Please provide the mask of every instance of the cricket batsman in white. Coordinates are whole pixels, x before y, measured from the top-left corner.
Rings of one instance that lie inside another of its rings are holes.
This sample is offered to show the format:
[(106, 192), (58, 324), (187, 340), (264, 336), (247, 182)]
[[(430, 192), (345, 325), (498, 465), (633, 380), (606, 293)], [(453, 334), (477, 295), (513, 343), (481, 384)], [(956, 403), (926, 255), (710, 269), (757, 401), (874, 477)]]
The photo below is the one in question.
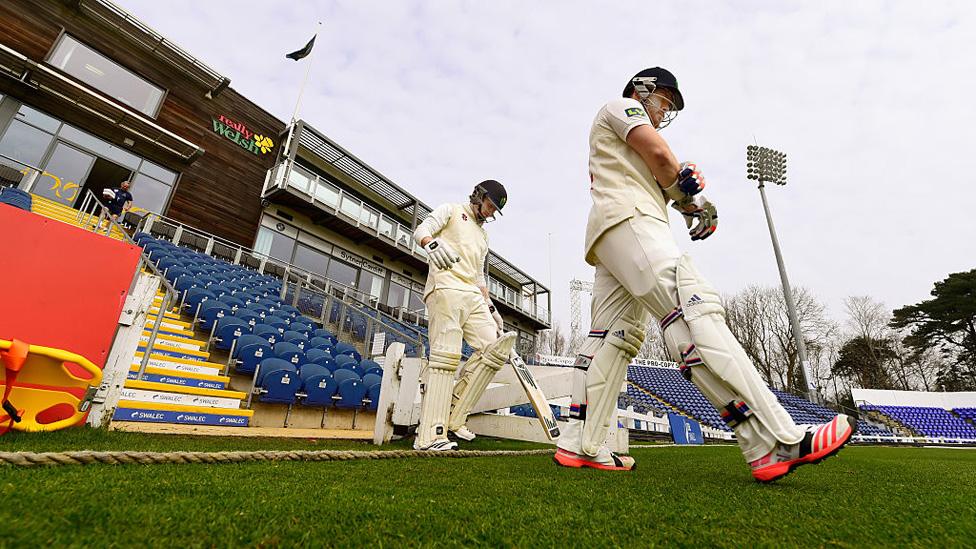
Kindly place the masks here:
[[(467, 204), (444, 204), (436, 208), (415, 230), (414, 238), (428, 254), (429, 271), (424, 294), (425, 303), (428, 311), (430, 348), (420, 420), (414, 447), (419, 450), (452, 450), (457, 448), (457, 443), (448, 439), (449, 430), (461, 439), (471, 440), (476, 437), (466, 426), (467, 416), (486, 389), (490, 381), (508, 359), (515, 342), (515, 332), (504, 334), (503, 320), (490, 299), (485, 274), (485, 263), (488, 250), (488, 239), (484, 224), (493, 220), (496, 213), (500, 215), (507, 201), (507, 192), (502, 184), (493, 180), (487, 180), (476, 185)], [(475, 351), (466, 363), (462, 375), (455, 386), (454, 380), (461, 358), (462, 337)]]
[(649, 314), (659, 321), (669, 350), (684, 374), (703, 392), (733, 431), (755, 479), (766, 483), (783, 477), (799, 465), (815, 463), (837, 452), (848, 442), (856, 427), (856, 420), (843, 414), (822, 425), (797, 425), (772, 394), (728, 328), (719, 295), (678, 248), (671, 234), (666, 207), (668, 203), (683, 215), (693, 241), (704, 240), (716, 232), (717, 208), (701, 194), (706, 182), (694, 163), (679, 163), (658, 131), (668, 125), (685, 105), (675, 77), (663, 68), (652, 68), (640, 72), (627, 82), (622, 97), (611, 101), (600, 110), (591, 128), (589, 163), (592, 204), (585, 236), (585, 260), (595, 267), (591, 330), (576, 360), (569, 422), (559, 439), (555, 461), (562, 466), (631, 471), (635, 466), (634, 458), (612, 454), (605, 445), (611, 418), (628, 366), (641, 347)]

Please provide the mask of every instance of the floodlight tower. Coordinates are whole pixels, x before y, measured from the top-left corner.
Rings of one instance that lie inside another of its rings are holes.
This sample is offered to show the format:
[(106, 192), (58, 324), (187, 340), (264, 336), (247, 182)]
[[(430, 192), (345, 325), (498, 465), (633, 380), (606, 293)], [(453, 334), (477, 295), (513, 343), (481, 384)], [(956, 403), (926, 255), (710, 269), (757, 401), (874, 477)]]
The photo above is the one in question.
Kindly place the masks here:
[(815, 379), (808, 363), (805, 344), (798, 318), (794, 301), (783, 258), (772, 219), (765, 191), (765, 182), (781, 185), (786, 185), (786, 153), (768, 148), (750, 144), (747, 148), (747, 179), (758, 181), (758, 188), (760, 192), (771, 239), (779, 271), (789, 318), (792, 327), (808, 399), (816, 404), (820, 401)]

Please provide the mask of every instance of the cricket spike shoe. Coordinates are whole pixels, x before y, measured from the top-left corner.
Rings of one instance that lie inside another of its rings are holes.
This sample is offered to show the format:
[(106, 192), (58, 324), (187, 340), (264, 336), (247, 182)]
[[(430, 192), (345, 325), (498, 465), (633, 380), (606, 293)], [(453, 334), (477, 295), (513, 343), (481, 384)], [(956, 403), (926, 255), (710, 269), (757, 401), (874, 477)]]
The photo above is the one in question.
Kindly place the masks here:
[(595, 457), (582, 454), (578, 454), (558, 447), (553, 459), (560, 466), (575, 468), (590, 468), (615, 471), (629, 471), (636, 468), (636, 463), (633, 457), (618, 455), (603, 446)]
[(458, 429), (451, 431), (452, 434), (458, 438), (465, 441), (471, 441), (476, 438), (476, 434), (468, 429), (466, 426), (463, 426)]
[(415, 441), (414, 450), (423, 451), (450, 451), (457, 450), (457, 443), (446, 439), (436, 439), (428, 447), (418, 447)]
[(849, 442), (857, 427), (856, 419), (844, 414), (839, 414), (829, 422), (821, 425), (810, 425), (806, 427), (806, 434), (799, 444), (785, 445), (779, 444), (767, 455), (750, 463), (753, 477), (760, 483), (769, 483), (784, 477), (797, 467), (806, 464), (815, 464), (835, 454)]

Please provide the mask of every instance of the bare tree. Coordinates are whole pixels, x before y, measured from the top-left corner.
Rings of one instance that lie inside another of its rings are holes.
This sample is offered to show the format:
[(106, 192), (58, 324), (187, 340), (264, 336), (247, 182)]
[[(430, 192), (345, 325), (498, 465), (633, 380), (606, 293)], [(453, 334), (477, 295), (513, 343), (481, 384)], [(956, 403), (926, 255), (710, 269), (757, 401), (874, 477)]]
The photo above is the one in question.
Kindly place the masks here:
[(671, 357), (658, 322), (652, 319), (648, 324), (645, 330), (645, 336), (644, 341), (637, 355), (637, 358), (667, 361), (676, 361), (681, 357)]
[[(930, 390), (935, 388), (935, 382), (940, 362), (936, 352), (930, 348), (919, 352), (904, 344), (904, 334), (890, 326), (892, 313), (883, 303), (869, 296), (850, 296), (845, 301), (845, 308), (848, 316), (847, 323), (850, 338), (858, 338), (864, 342), (866, 366), (882, 372), (888, 377), (886, 384), (893, 388), (905, 390)], [(885, 388), (880, 385), (872, 388)]]
[[(730, 328), (766, 382), (771, 385), (795, 392), (801, 390), (803, 377), (794, 336), (781, 288), (751, 286), (724, 300)], [(807, 288), (795, 287), (793, 291), (799, 323), (807, 346), (811, 351), (809, 359), (815, 376), (820, 381), (828, 379), (829, 366), (827, 360), (830, 355), (837, 327), (826, 315), (826, 307)]]
[(569, 351), (568, 339), (564, 333), (562, 325), (557, 322), (553, 322), (551, 329), (540, 331), (536, 339), (536, 345), (535, 354), (562, 356)]

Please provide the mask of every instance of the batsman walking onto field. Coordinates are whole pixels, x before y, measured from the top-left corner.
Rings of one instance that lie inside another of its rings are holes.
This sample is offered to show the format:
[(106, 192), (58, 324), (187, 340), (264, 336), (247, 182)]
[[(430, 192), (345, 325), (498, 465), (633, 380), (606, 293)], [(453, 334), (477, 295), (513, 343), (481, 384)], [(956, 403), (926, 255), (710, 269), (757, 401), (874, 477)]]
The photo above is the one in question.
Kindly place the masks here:
[[(429, 269), (424, 295), (429, 318), (430, 349), (419, 426), (413, 448), (427, 450), (453, 450), (458, 445), (448, 439), (448, 429), (463, 440), (473, 440), (475, 436), (466, 426), (467, 416), (486, 389), (490, 381), (506, 362), (515, 343), (516, 333), (504, 334), (503, 319), (491, 302), (485, 277), (485, 262), (488, 251), (488, 239), (484, 224), (500, 214), (507, 201), (507, 193), (502, 183), (488, 179), (475, 186), (467, 204), (444, 204), (435, 209), (415, 230), (414, 239), (426, 250)], [(455, 386), (454, 379), (461, 359), (462, 339), (476, 350), (467, 361), (462, 374)]]
[(632, 457), (615, 455), (605, 445), (611, 418), (628, 366), (642, 345), (650, 314), (659, 322), (670, 353), (679, 363), (683, 375), (697, 385), (733, 431), (756, 480), (767, 482), (780, 478), (801, 464), (815, 463), (838, 451), (851, 438), (857, 422), (844, 414), (823, 425), (797, 425), (772, 394), (728, 328), (719, 295), (697, 271), (688, 256), (680, 253), (671, 234), (666, 207), (668, 203), (684, 216), (692, 241), (706, 240), (717, 228), (718, 215), (715, 207), (702, 193), (706, 182), (694, 163), (679, 163), (658, 131), (668, 125), (685, 105), (675, 77), (663, 68), (644, 69), (628, 81), (621, 98), (610, 101), (598, 113), (591, 128), (589, 162), (592, 204), (586, 231), (585, 259), (596, 268), (591, 311), (591, 330), (576, 360), (569, 422), (559, 441), (555, 461), (562, 466), (622, 470), (636, 467)]

